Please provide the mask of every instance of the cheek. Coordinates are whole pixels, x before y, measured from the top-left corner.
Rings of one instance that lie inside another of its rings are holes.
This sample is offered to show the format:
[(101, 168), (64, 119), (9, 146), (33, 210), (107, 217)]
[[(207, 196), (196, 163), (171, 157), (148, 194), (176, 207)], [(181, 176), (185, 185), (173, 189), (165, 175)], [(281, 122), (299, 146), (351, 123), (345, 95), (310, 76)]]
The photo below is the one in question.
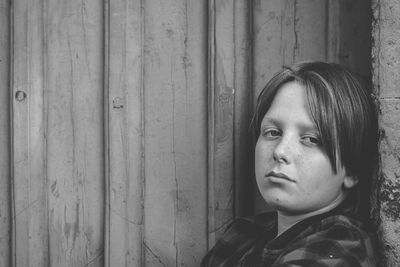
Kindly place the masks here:
[(269, 161), (271, 149), (267, 147), (267, 146), (263, 144), (258, 142), (255, 148), (255, 168), (256, 174), (257, 174), (264, 171)]
[(256, 160), (260, 157), (261, 153), (261, 146), (260, 141), (257, 141), (254, 152), (255, 154), (255, 160), (258, 161)]
[(304, 153), (299, 155), (295, 157), (296, 166), (298, 173), (301, 177), (304, 177), (305, 181), (310, 183), (312, 187), (312, 185), (316, 186), (315, 183), (319, 183), (320, 182), (322, 177), (320, 176), (325, 176), (326, 172), (326, 165), (317, 158), (319, 157), (315, 157), (312, 155), (305, 155)]
[(255, 167), (256, 173), (260, 167), (260, 166), (262, 159), (262, 154), (260, 150), (261, 150), (258, 144), (257, 144), (255, 148)]
[(255, 161), (258, 162), (262, 162), (266, 160), (271, 157), (272, 153), (270, 152), (272, 151), (271, 147), (266, 144), (264, 143), (266, 142), (258, 142), (255, 147)]
[(335, 187), (338, 182), (336, 175), (333, 173), (331, 165), (329, 161), (325, 160), (325, 158), (317, 157), (304, 157), (299, 160), (299, 165), (297, 165), (301, 167), (299, 171), (301, 176), (304, 177), (304, 180), (307, 185), (308, 190), (314, 192), (318, 191), (323, 188), (329, 187)]

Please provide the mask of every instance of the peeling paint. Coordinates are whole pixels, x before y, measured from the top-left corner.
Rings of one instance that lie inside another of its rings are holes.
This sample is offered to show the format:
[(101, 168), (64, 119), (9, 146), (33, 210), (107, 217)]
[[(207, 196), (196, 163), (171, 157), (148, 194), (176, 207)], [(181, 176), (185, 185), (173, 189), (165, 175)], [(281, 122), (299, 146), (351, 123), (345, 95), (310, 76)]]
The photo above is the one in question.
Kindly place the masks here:
[(51, 192), (54, 197), (59, 198), (60, 194), (58, 189), (57, 186), (57, 181), (54, 181), (52, 185), (51, 186)]

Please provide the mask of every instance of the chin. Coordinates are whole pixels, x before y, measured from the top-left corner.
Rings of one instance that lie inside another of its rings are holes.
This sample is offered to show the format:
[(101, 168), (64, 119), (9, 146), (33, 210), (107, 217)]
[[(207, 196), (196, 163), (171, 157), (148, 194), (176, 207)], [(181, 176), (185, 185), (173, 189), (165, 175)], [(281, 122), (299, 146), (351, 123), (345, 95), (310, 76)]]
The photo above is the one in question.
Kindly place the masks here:
[(288, 210), (290, 205), (289, 201), (286, 200), (279, 197), (268, 195), (267, 196), (263, 195), (263, 197), (266, 203), (272, 208), (276, 210)]

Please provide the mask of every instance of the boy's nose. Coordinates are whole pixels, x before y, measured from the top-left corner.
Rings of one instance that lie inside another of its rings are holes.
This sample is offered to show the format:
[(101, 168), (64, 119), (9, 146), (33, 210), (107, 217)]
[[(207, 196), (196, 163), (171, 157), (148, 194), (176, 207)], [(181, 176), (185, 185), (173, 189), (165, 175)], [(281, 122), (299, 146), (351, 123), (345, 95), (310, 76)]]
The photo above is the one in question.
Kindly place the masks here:
[(292, 147), (290, 139), (286, 138), (282, 138), (276, 145), (273, 152), (273, 156), (274, 160), (280, 163), (285, 163), (287, 164), (291, 162), (291, 158), (290, 154), (291, 154)]

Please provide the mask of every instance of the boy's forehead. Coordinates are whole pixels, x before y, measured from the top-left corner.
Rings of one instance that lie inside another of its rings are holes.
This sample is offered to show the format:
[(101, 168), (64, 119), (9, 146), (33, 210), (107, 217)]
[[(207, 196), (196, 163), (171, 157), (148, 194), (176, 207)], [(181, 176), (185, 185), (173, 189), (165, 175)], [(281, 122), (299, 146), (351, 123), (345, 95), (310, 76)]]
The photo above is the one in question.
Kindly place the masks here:
[(291, 81), (282, 85), (277, 91), (271, 102), (271, 103), (263, 117), (261, 124), (267, 124), (265, 123), (280, 125), (285, 123), (289, 123), (296, 126), (300, 128), (309, 129), (315, 129), (317, 128), (311, 115), (310, 109), (306, 93), (305, 87), (301, 84), (295, 81)]

